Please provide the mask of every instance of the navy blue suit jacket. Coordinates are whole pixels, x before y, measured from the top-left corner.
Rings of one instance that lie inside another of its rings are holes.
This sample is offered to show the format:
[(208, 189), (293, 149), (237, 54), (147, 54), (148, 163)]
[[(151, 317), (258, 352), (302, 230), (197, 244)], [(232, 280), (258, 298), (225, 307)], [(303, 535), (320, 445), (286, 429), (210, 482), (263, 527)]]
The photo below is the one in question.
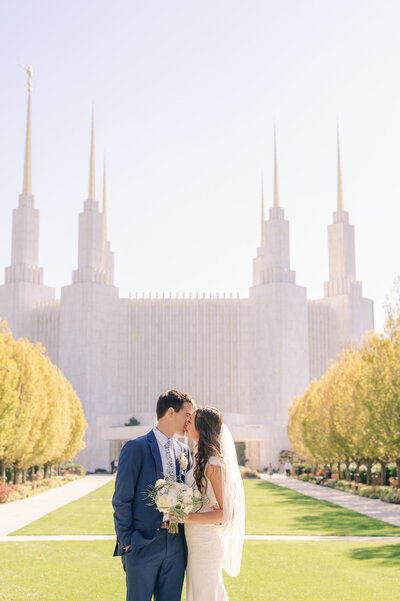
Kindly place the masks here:
[[(164, 477), (161, 458), (157, 440), (152, 429), (148, 434), (129, 441), (122, 448), (119, 460), (114, 493), (112, 501), (114, 512), (114, 521), (117, 539), (114, 555), (122, 555), (126, 546), (131, 545), (133, 549), (138, 549), (152, 542), (159, 533), (163, 519), (163, 514), (153, 505), (149, 505), (148, 491), (157, 480)], [(192, 461), (189, 447), (174, 439), (175, 454), (176, 458), (182, 452), (187, 453), (189, 463), (187, 469), (190, 469)], [(176, 459), (176, 469), (177, 479), (183, 481), (184, 473), (180, 475), (180, 465)]]

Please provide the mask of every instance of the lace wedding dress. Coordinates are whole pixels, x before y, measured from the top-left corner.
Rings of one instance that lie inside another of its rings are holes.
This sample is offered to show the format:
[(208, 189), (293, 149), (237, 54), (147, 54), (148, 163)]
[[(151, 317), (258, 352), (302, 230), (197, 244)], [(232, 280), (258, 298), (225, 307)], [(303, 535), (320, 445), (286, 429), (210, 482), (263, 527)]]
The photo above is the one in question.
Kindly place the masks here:
[[(186, 601), (228, 601), (222, 578), (222, 569), (224, 561), (224, 550), (223, 529), (222, 525), (186, 523), (184, 527), (188, 551), (188, 559), (186, 575)], [(212, 506), (218, 505), (210, 480), (205, 475), (207, 484), (206, 495), (208, 501), (199, 512), (210, 511)], [(196, 488), (192, 469), (186, 473), (185, 483)], [(208, 464), (221, 466), (220, 460), (214, 456), (209, 459)]]

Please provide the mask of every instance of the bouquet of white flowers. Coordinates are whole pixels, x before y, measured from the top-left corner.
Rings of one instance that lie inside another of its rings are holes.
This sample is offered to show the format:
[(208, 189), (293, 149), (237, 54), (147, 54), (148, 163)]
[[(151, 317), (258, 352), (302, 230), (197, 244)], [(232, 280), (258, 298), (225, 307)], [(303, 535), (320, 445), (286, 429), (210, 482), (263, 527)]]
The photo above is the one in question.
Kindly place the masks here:
[(169, 524), (168, 533), (178, 533), (178, 522), (175, 518), (175, 516), (183, 520), (187, 514), (203, 505), (204, 500), (200, 492), (183, 483), (177, 482), (169, 475), (164, 479), (160, 479), (156, 481), (155, 485), (150, 488), (148, 495), (151, 500), (150, 505), (155, 505), (160, 512), (168, 515), (170, 526)]

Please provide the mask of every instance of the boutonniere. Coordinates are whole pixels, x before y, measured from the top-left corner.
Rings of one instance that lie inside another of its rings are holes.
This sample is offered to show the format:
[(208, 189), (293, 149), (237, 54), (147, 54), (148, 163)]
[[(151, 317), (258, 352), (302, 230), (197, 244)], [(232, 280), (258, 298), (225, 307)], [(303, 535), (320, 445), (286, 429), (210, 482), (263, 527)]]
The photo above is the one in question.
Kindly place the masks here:
[(179, 463), (180, 469), (180, 476), (185, 471), (188, 466), (188, 459), (187, 454), (186, 452), (182, 452), (178, 457), (177, 459)]

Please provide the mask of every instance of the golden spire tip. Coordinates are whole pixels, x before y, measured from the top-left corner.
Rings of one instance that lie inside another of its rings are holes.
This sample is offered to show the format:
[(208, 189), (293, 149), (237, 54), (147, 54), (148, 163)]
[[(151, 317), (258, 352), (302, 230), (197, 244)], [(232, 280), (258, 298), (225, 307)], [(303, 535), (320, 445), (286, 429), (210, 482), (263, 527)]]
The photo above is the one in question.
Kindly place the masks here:
[(25, 154), (24, 165), (23, 188), (23, 194), (31, 194), (31, 93), (33, 89), (32, 82), (33, 70), (31, 65), (27, 67), (23, 66), (28, 76), (28, 97), (27, 120), (26, 135)]

